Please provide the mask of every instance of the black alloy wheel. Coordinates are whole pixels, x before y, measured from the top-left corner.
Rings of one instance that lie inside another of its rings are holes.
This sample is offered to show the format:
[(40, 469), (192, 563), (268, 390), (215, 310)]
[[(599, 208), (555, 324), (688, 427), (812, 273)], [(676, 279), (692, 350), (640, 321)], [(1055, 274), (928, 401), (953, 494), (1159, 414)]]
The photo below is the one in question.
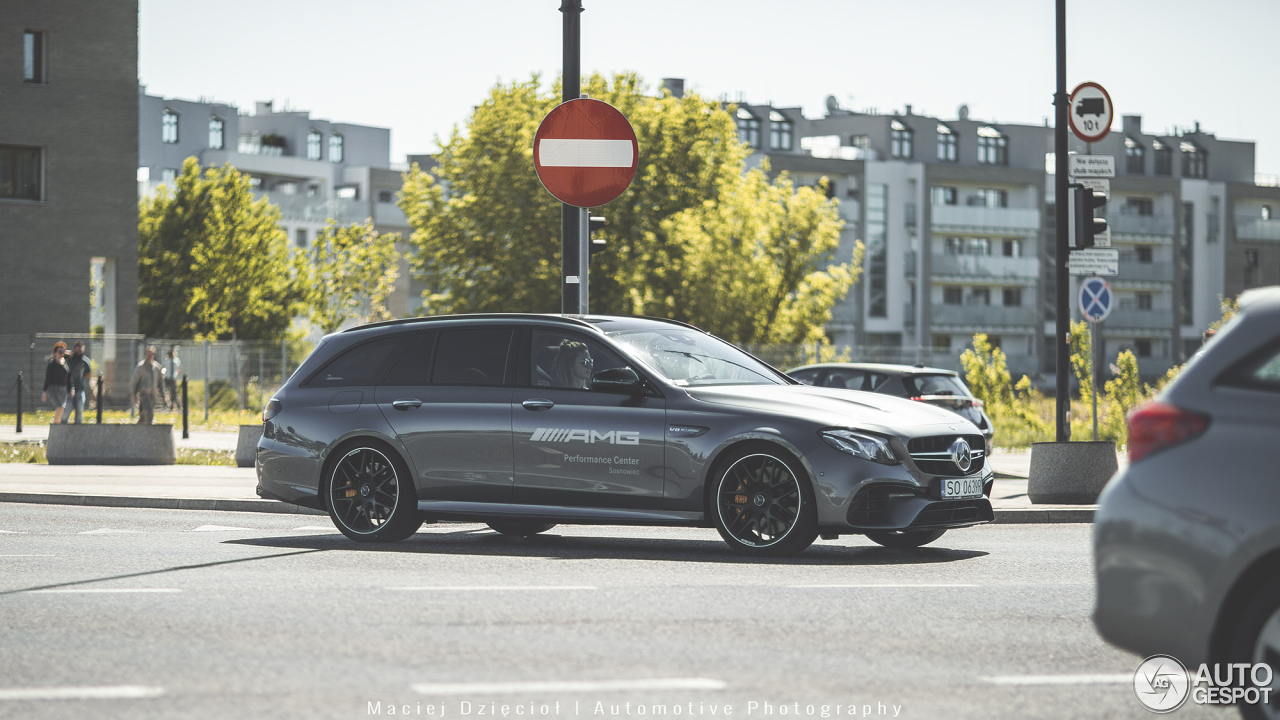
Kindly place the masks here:
[(424, 521), (417, 509), (415, 492), (406, 469), (390, 449), (379, 447), (371, 442), (360, 442), (344, 449), (332, 466), (327, 499), (333, 524), (347, 537), (360, 542), (397, 542), (414, 534)]
[(887, 531), (866, 532), (867, 537), (876, 543), (887, 548), (900, 549), (908, 549), (917, 548), (937, 540), (945, 533), (946, 529), (921, 529), (917, 530)]
[[(1260, 697), (1248, 698), (1238, 704), (1241, 716), (1247, 720), (1275, 720), (1280, 717), (1280, 577), (1263, 583), (1243, 609), (1228, 638), (1229, 663), (1245, 663), (1252, 669), (1255, 665), (1266, 664), (1272, 669), (1269, 702), (1263, 704)], [(1244, 683), (1237, 673), (1233, 678), (1237, 687), (1253, 688), (1252, 682)], [(1250, 704), (1249, 699), (1256, 700)]]
[(500, 534), (514, 536), (529, 536), (538, 534), (554, 528), (556, 524), (534, 520), (514, 519), (495, 520), (486, 522), (491, 529)]
[(716, 485), (714, 496), (716, 526), (720, 534), (733, 550), (746, 554), (762, 556), (778, 556), (795, 554), (809, 546), (817, 537), (816, 509), (806, 474), (796, 469), (798, 465), (777, 449), (766, 446), (744, 449), (729, 460)]

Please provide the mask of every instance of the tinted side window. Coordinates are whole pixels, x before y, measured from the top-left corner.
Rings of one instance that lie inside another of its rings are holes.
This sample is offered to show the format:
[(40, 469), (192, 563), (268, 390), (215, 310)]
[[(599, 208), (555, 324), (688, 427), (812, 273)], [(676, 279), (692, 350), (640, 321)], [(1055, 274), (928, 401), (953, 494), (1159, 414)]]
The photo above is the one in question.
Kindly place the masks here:
[(433, 332), (424, 332), (416, 335), (382, 381), (382, 385), (426, 385), (430, 383), (432, 362), (437, 333)]
[(851, 370), (831, 370), (828, 375), (824, 383), (825, 386), (855, 390), (869, 390), (872, 388), (866, 385), (866, 375), (863, 371)]
[(958, 377), (946, 375), (917, 375), (907, 381), (914, 393), (920, 395), (949, 395), (963, 397), (969, 397), (970, 395), (966, 387)]
[(504, 384), (508, 358), (513, 332), (511, 328), (478, 328), (440, 332), (432, 374), (432, 384), (445, 385), (470, 385), (491, 386)]
[(1271, 391), (1280, 391), (1280, 338), (1252, 353), (1243, 360), (1227, 371), (1220, 382), (1225, 385), (1253, 389)]
[(327, 364), (306, 383), (313, 387), (329, 387), (371, 385), (377, 381), (396, 358), (399, 350), (407, 339), (405, 334), (368, 342), (348, 350)]
[(812, 370), (802, 370), (788, 374), (794, 379), (806, 385), (814, 385), (821, 371), (821, 370), (814, 369)]

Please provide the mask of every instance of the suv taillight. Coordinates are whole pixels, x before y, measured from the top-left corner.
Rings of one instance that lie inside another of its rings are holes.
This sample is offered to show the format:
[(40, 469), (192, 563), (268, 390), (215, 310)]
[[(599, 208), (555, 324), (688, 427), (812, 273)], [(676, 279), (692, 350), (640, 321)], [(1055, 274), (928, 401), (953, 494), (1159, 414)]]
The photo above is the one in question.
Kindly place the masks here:
[(1131, 463), (1136, 462), (1154, 451), (1181, 443), (1203, 432), (1209, 424), (1209, 417), (1188, 411), (1165, 403), (1153, 402), (1144, 405), (1133, 411), (1128, 419), (1129, 427), (1128, 450)]
[(282, 403), (273, 397), (265, 407), (262, 415), (264, 423), (270, 420), (277, 415), (282, 409)]

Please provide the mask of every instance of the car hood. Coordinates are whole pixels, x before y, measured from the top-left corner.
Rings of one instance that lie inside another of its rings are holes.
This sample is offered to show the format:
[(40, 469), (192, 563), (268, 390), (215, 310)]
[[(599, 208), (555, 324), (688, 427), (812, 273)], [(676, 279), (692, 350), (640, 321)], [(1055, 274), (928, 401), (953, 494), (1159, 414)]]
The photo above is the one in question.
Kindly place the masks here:
[(695, 400), (810, 421), (823, 426), (859, 428), (906, 438), (950, 433), (981, 434), (971, 422), (952, 412), (928, 404), (876, 393), (801, 385), (774, 386), (768, 385), (733, 385), (684, 388)]

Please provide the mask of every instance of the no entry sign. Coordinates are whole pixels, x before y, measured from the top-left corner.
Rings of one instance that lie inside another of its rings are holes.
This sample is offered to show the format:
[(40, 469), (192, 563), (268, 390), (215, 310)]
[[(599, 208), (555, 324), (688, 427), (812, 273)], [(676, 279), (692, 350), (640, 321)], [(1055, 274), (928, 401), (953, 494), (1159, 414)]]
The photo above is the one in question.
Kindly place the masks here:
[(535, 135), (533, 152), (535, 169), (544, 187), (561, 202), (578, 207), (596, 207), (614, 200), (626, 190), (635, 175), (638, 159), (638, 145), (634, 131), (626, 117), (613, 106), (595, 99), (581, 98), (562, 103), (545, 117)]

